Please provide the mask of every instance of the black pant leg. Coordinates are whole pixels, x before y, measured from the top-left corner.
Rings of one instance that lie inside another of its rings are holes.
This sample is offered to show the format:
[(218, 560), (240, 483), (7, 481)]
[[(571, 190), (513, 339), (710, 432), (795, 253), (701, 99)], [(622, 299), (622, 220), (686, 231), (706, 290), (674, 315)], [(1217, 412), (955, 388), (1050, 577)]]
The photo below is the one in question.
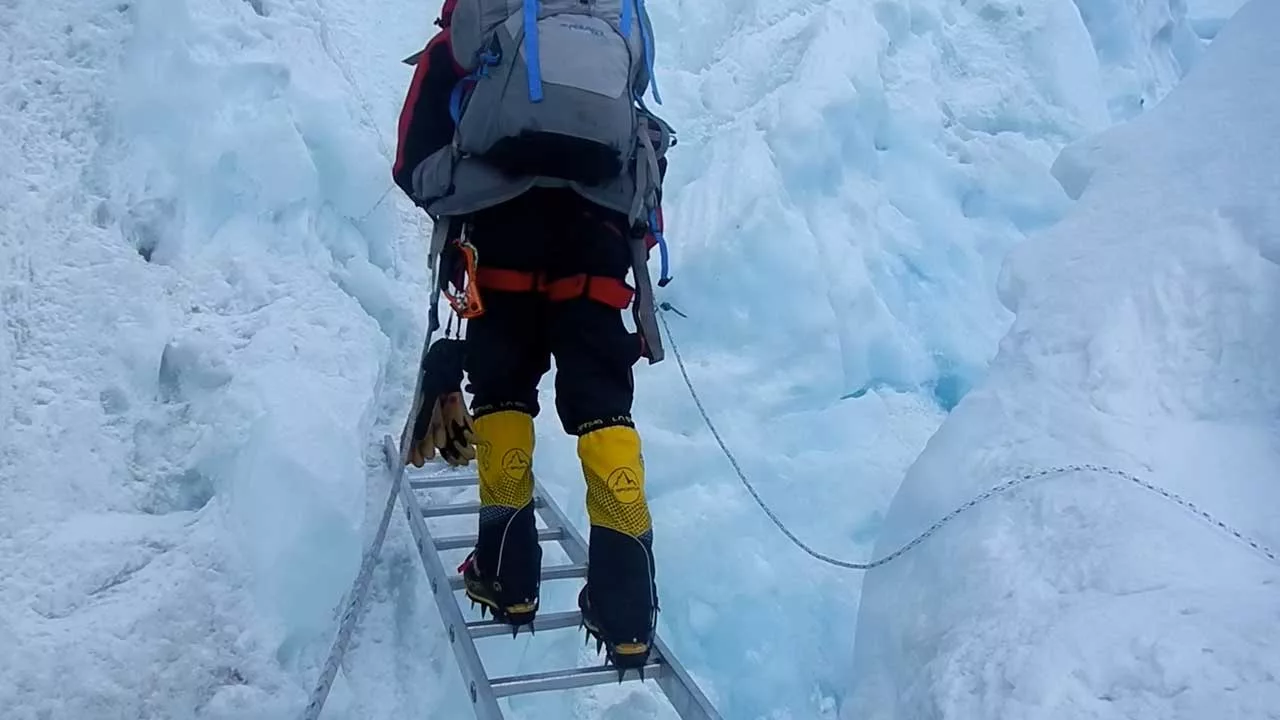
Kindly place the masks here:
[[(579, 436), (596, 429), (619, 425), (630, 426), (634, 389), (632, 368), (640, 355), (640, 340), (625, 327), (623, 311), (587, 297), (548, 303), (548, 329), (550, 348), (556, 359), (556, 401), (558, 414), (567, 433)], [(560, 234), (548, 247), (548, 275), (551, 280), (581, 273), (625, 281), (630, 268), (631, 257), (625, 230), (625, 218), (619, 214), (604, 210), (574, 196), (560, 211), (563, 215)]]
[[(504, 410), (517, 410), (536, 417), (539, 411), (537, 387), (539, 380), (550, 369), (550, 350), (547, 340), (547, 303), (542, 295), (531, 292), (508, 292), (482, 289), (485, 314), (468, 321), (466, 370), (473, 394), (472, 412), (477, 417)], [(485, 267), (532, 272), (540, 271), (544, 263), (545, 235), (537, 230), (535, 208), (524, 200), (518, 199), (478, 213), (471, 220), (470, 239), (477, 251), (478, 263)]]

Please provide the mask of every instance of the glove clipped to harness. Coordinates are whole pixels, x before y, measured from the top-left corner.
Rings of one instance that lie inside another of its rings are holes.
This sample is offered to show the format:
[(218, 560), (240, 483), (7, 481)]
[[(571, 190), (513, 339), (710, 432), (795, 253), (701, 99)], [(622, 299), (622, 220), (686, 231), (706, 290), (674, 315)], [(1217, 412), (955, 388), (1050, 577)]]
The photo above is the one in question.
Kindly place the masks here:
[[(442, 459), (452, 466), (464, 466), (476, 458), (473, 421), (467, 409), (461, 392), (452, 392), (438, 397), (430, 408), (424, 407), (420, 412), (415, 427), (415, 441), (410, 454), (410, 460), (415, 467), (422, 467), (426, 460), (434, 459), (438, 450)], [(425, 428), (421, 427), (426, 417)]]
[(422, 467), (425, 462), (439, 456), (452, 466), (464, 466), (476, 457), (473, 422), (464, 400), (461, 390), (465, 344), (462, 340), (441, 339), (434, 343), (423, 358), (420, 396), (415, 403), (417, 410), (412, 433), (409, 460), (416, 467)]

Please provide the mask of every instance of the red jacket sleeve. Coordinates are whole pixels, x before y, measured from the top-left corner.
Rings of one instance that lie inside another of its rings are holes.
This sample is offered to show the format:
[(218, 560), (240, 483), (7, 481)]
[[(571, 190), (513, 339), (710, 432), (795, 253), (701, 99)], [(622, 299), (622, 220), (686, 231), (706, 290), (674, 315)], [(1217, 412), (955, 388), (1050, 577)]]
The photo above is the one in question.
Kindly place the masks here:
[(450, 97), (456, 83), (466, 74), (453, 58), (450, 32), (446, 28), (432, 38), (418, 61), (399, 120), (397, 153), (393, 168), (393, 176), (396, 183), (412, 198), (412, 174), (420, 162), (452, 141), (454, 125), (449, 109)]

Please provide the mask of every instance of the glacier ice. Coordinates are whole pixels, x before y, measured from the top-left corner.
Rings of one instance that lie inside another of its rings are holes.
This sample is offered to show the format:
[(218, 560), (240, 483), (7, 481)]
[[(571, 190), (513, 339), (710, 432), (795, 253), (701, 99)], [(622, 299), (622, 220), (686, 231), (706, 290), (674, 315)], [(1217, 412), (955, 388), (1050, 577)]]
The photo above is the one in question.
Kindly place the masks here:
[[(11, 68), (0, 80), (0, 423), (0, 705), (14, 718), (279, 718), (297, 711), (328, 647), (333, 616), (386, 491), (376, 441), (399, 430), (424, 323), (424, 219), (389, 183), (397, 113), (410, 71), (398, 61), (425, 41), (438, 3), (331, 0), (11, 0), (0, 5), (0, 52)], [(1054, 166), (1061, 148), (1154, 106), (1198, 60), (1200, 38), (1228, 6), (1178, 0), (827, 0), (652, 1), (668, 115), (682, 132), (667, 191), (677, 281), (663, 296), (690, 316), (671, 323), (706, 405), (768, 500), (809, 542), (831, 553), (862, 558), (903, 526), (899, 482), (946, 417), (971, 405), (1013, 316), (1000, 297), (1023, 312), (1036, 275), (1022, 255), (1001, 280), (1003, 259), (1029, 235), (1051, 227), (1108, 172), (1107, 152), (1076, 146)], [(823, 568), (784, 543), (743, 492), (697, 417), (672, 363), (638, 370), (637, 416), (643, 427), (657, 529), (663, 631), (729, 718), (835, 718), (849, 703), (861, 577)], [(327, 717), (462, 716), (466, 702), (405, 531), (397, 524)], [(512, 702), (511, 717), (667, 718), (649, 692), (625, 687)], [(538, 473), (582, 523), (577, 460), (553, 418), (540, 419)], [(1274, 260), (1272, 211), (1246, 203), (1224, 208), (1216, 222)], [(496, 668), (529, 669), (532, 655), (585, 661), (572, 641), (522, 639), (487, 656)], [(1101, 340), (1093, 347), (1097, 403), (1124, 403), (1139, 393)], [(1230, 386), (1165, 391), (1161, 401), (1227, 414)], [(1181, 348), (1205, 363), (1199, 339)], [(1245, 393), (1256, 411), (1266, 393)], [(1187, 368), (1157, 363), (1174, 377)]]
[(1086, 471), (1043, 481), (989, 503), (897, 564), (869, 573), (863, 595), (854, 678), (857, 700), (845, 708), (847, 718), (987, 717), (1158, 718), (1267, 717), (1280, 702), (1276, 563), (1232, 537), (1233, 530), (1273, 548), (1280, 544), (1275, 482), (1280, 456), (1275, 442), (1280, 396), (1274, 366), (1280, 273), (1275, 257), (1280, 154), (1271, 136), (1280, 114), (1280, 96), (1261, 91), (1280, 64), (1269, 30), (1280, 25), (1280, 6), (1257, 0), (1226, 27), (1190, 76), (1153, 110), (1068, 154), (1078, 203), (1061, 222), (1015, 249), (1001, 282), (1002, 296), (1018, 316), (984, 382), (952, 413), (908, 474), (886, 519), (880, 547), (892, 547), (947, 509), (1010, 473), (1071, 463), (1100, 463), (1129, 470), (1182, 497), (1226, 524), (1228, 531), (1132, 485)]

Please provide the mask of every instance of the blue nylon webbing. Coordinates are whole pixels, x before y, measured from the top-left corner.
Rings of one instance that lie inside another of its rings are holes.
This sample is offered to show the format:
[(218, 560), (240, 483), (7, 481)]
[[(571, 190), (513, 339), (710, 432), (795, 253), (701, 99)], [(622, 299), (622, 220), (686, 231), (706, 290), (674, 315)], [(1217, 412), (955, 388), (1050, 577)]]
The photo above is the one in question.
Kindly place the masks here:
[(653, 39), (646, 30), (644, 20), (647, 16), (643, 0), (634, 0), (640, 13), (640, 27), (644, 58), (654, 101), (659, 105), (663, 105), (654, 70), (654, 60), (655, 48)]
[(450, 95), (449, 106), (450, 114), (455, 126), (460, 123), (464, 96), (468, 85), (474, 86), (480, 78), (488, 76), (488, 68), (496, 65), (499, 61), (499, 56), (487, 50), (480, 54), (479, 63), (476, 69), (459, 80), (455, 85)]
[(669, 254), (665, 234), (659, 226), (656, 209), (650, 211), (649, 218), (649, 222), (650, 228), (653, 233), (658, 244), (660, 255), (660, 271), (659, 286), (661, 287), (670, 282), (670, 271)]
[(523, 0), (524, 47), (528, 74), (529, 98), (532, 103), (540, 103), (543, 99), (543, 92), (540, 61), (540, 49), (538, 29), (539, 0)]
[(449, 103), (449, 111), (455, 126), (460, 123), (462, 107), (462, 100), (466, 84), (474, 80), (474, 75), (468, 75), (456, 83), (451, 93)]
[(633, 21), (634, 9), (634, 4), (635, 0), (623, 0), (621, 16), (621, 25), (622, 33), (625, 39), (630, 40), (631, 36), (631, 26)]

